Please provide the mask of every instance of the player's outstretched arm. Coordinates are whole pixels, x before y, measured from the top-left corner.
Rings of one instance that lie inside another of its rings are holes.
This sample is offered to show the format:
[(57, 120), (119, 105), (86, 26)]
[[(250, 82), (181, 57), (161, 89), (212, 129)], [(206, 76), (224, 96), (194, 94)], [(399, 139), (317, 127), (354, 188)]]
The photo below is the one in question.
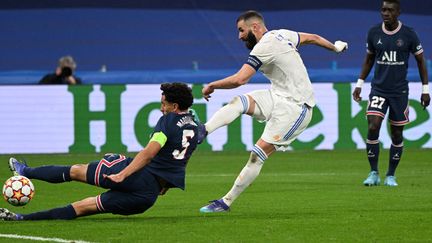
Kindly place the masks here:
[(375, 54), (371, 53), (367, 53), (367, 54), (364, 61), (360, 75), (357, 81), (357, 83), (352, 95), (354, 101), (359, 102), (362, 100), (361, 95), (360, 97), (362, 87), (365, 79), (366, 79), (370, 72), (374, 64)]
[(332, 51), (339, 53), (344, 51), (348, 49), (348, 43), (339, 40), (334, 43), (334, 44), (329, 41), (320, 35), (301, 32), (299, 32), (300, 40), (300, 44), (312, 44), (320, 46), (329, 50)]
[(428, 106), (429, 106), (430, 102), (429, 88), (428, 79), (428, 75), (426, 65), (424, 59), (423, 53), (419, 53), (421, 54), (415, 55), (420, 77), (422, 81), (422, 86), (421, 103), (424, 109)]
[(213, 93), (215, 89), (232, 89), (238, 87), (247, 83), (250, 79), (256, 72), (254, 68), (247, 64), (244, 64), (240, 70), (235, 74), (220, 80), (215, 81), (208, 84), (202, 89), (202, 93), (204, 98), (208, 101), (211, 96), (209, 95)]
[(160, 151), (161, 147), (161, 146), (158, 142), (154, 141), (150, 141), (145, 148), (138, 153), (130, 164), (119, 173), (118, 174), (104, 175), (103, 176), (113, 181), (114, 182), (119, 183), (129, 176), (142, 168), (147, 165), (156, 154)]

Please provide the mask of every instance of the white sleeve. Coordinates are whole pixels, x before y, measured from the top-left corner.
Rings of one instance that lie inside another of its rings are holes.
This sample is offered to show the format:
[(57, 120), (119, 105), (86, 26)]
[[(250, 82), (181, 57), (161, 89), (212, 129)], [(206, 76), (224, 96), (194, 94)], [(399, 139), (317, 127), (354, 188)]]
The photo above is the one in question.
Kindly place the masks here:
[(256, 71), (257, 70), (261, 67), (261, 65), (271, 62), (273, 56), (270, 48), (268, 43), (259, 43), (257, 44), (256, 44), (252, 51), (250, 53), (248, 59), (246, 63), (253, 67)]
[(280, 31), (283, 33), (284, 37), (288, 39), (289, 41), (293, 43), (296, 48), (298, 48), (300, 43), (300, 37), (299, 33), (294, 31), (284, 29)]

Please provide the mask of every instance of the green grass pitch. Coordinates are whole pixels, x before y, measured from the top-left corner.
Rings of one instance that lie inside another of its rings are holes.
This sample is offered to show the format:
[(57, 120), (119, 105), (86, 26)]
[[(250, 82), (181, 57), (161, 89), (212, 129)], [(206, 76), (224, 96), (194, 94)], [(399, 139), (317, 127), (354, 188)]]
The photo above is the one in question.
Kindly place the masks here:
[[(248, 157), (248, 152), (196, 152), (189, 162), (186, 183), (186, 190), (172, 189), (165, 195), (159, 198), (154, 207), (143, 214), (127, 217), (108, 214), (91, 216), (69, 221), (0, 222), (0, 234), (14, 234), (96, 242), (316, 242), (432, 242), (432, 206), (432, 150), (420, 150), (406, 149), (397, 172), (399, 186), (395, 188), (382, 186), (368, 188), (362, 185), (369, 169), (364, 151), (299, 151), (273, 154), (266, 162), (259, 177), (239, 198), (233, 205), (230, 213), (206, 215), (199, 213), (199, 208), (210, 200), (220, 198), (231, 188), (232, 184)], [(102, 189), (76, 182), (53, 184), (33, 180), (36, 190), (35, 198), (26, 206), (14, 208), (1, 199), (0, 207), (5, 207), (20, 213), (27, 213), (64, 205), (77, 200), (101, 193)], [(99, 154), (76, 154), (74, 155), (22, 155), (31, 166), (47, 164), (66, 164), (81, 163), (99, 159)], [(7, 165), (9, 155), (0, 155), (0, 179), (5, 181), (10, 175)], [(382, 180), (387, 168), (388, 151), (384, 149), (381, 153), (380, 167)], [(0, 238), (0, 242), (11, 242), (12, 239)]]

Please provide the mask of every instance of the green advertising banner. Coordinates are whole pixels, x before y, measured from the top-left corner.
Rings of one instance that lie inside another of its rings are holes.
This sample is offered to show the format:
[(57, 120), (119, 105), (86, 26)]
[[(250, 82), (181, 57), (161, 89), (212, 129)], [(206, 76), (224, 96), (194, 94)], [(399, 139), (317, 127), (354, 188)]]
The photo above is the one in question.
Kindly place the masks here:
[[(85, 85), (81, 86), (0, 86), (0, 153), (81, 153), (104, 152), (137, 152), (146, 145), (153, 128), (161, 115), (160, 108), (160, 85)], [(315, 83), (314, 87), (317, 105), (314, 109), (314, 114), (309, 126), (290, 147), (292, 150), (305, 149), (357, 149), (364, 148), (367, 131), (367, 124), (365, 115), (367, 100), (357, 103), (351, 100), (352, 87), (351, 83)], [(265, 125), (245, 115), (240, 117), (228, 126), (220, 128), (208, 136), (207, 140), (200, 146), (201, 150), (227, 151), (252, 149), (254, 143), (260, 136)], [(415, 148), (432, 148), (431, 130), (432, 126), (431, 108), (424, 110), (419, 101), (421, 84), (413, 82), (410, 86), (410, 123), (404, 128), (405, 146)], [(234, 97), (258, 89), (269, 89), (269, 84), (249, 84), (233, 90), (217, 90), (208, 103), (201, 96), (202, 85), (192, 85), (195, 100), (193, 107), (204, 122), (215, 112)], [(387, 126), (383, 126), (380, 136), (382, 147), (389, 147), (391, 143)], [(362, 93), (364, 100), (368, 96), (369, 88), (365, 87)]]

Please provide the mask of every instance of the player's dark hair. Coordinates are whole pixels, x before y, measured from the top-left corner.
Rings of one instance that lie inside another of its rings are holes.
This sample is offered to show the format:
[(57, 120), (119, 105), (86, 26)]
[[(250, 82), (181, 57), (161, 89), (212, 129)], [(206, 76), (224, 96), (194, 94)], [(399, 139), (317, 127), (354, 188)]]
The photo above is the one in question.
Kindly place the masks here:
[(400, 0), (383, 0), (382, 3), (386, 2), (389, 3), (396, 4), (399, 9), (400, 9)]
[(241, 14), (237, 19), (236, 23), (237, 23), (242, 20), (246, 21), (252, 18), (257, 18), (263, 22), (264, 24), (264, 19), (262, 15), (258, 12), (253, 10), (249, 10)]
[(179, 107), (180, 110), (185, 110), (192, 106), (193, 102), (193, 97), (191, 88), (189, 88), (186, 84), (182, 83), (163, 83), (160, 87), (161, 91), (162, 89), (162, 94), (165, 95), (166, 102), (167, 101), (171, 103), (177, 103)]

